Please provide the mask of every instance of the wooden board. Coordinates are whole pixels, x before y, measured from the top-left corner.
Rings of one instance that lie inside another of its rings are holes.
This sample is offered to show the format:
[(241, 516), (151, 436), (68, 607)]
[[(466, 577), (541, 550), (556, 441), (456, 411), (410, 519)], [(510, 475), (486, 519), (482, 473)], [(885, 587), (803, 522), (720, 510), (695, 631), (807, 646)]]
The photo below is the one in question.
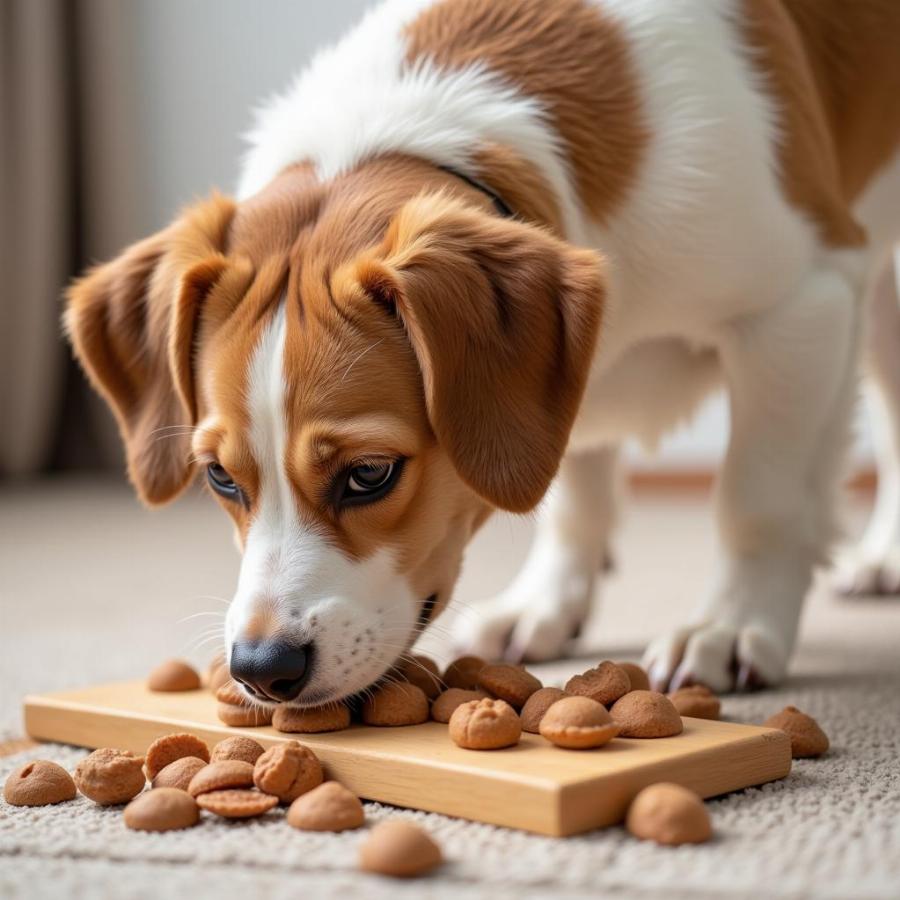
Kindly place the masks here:
[(155, 738), (173, 731), (190, 731), (212, 744), (233, 733), (250, 735), (266, 746), (297, 737), (314, 749), (331, 775), (363, 798), (556, 836), (569, 835), (622, 821), (631, 798), (644, 786), (662, 780), (677, 782), (709, 797), (784, 777), (791, 768), (790, 742), (784, 732), (760, 727), (687, 718), (682, 736), (651, 740), (617, 739), (601, 749), (571, 752), (554, 747), (537, 735), (524, 734), (518, 747), (497, 751), (471, 751), (458, 748), (448, 737), (447, 726), (432, 722), (416, 726), (395, 728), (356, 726), (341, 732), (318, 735), (287, 736), (267, 727), (240, 729), (226, 727), (217, 719), (214, 699), (206, 690), (168, 694), (149, 692), (142, 683), (121, 683), (25, 698), (25, 724), (30, 737), (90, 747), (113, 746), (142, 754)]

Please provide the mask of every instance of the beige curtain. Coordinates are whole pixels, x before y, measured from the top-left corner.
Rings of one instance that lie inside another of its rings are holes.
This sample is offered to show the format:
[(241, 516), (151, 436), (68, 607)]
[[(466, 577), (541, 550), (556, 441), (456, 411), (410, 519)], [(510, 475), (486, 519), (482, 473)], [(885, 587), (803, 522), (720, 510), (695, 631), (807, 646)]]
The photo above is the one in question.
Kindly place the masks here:
[(61, 386), (67, 356), (59, 339), (59, 290), (70, 268), (73, 254), (73, 164), (69, 97), (71, 56), (68, 49), (66, 0), (0, 0), (0, 235), (0, 470), (0, 474), (19, 475), (34, 472), (49, 464), (62, 397)]
[(90, 391), (70, 356), (61, 331), (62, 292), (66, 283), (87, 264), (108, 258), (141, 234), (133, 179), (135, 178), (134, 93), (128, 56), (133, 52), (133, 5), (121, 0), (0, 0), (0, 478), (32, 475), (51, 468), (112, 466), (121, 470), (121, 451), (110, 414)]

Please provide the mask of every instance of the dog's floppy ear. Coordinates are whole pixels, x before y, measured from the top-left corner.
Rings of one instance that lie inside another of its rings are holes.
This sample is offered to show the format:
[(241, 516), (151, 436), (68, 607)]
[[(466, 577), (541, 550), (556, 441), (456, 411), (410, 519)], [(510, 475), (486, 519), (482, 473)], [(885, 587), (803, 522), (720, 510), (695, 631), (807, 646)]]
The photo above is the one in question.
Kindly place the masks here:
[(406, 204), (391, 224), (382, 245), (358, 261), (354, 277), (370, 297), (394, 310), (404, 324), (422, 372), (427, 409), (434, 432), (463, 480), (492, 505), (519, 513), (533, 508), (541, 499), (558, 469), (581, 398), (595, 347), (605, 293), (602, 267), (596, 253), (573, 248), (536, 227), (487, 215), (440, 194), (419, 197)]
[(233, 202), (218, 195), (188, 210), (168, 228), (128, 248), (115, 261), (95, 267), (68, 289), (64, 323), (76, 356), (92, 383), (114, 411), (125, 446), (130, 478), (143, 502), (161, 504), (178, 495), (190, 481), (194, 471), (189, 461), (190, 429), (197, 417), (193, 369), (194, 343), (200, 308), (209, 292), (229, 265), (222, 253), (234, 208)]

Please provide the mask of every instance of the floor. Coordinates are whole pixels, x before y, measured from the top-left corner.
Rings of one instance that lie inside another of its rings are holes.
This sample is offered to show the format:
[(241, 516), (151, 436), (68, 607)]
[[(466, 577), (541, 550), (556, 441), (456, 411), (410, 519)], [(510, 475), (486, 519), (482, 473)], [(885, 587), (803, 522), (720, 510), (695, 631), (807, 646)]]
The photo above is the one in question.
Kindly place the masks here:
[[(276, 897), (296, 896), (299, 877), (308, 897), (364, 892), (371, 897), (545, 896), (594, 896), (605, 890), (627, 897), (667, 896), (896, 897), (900, 868), (900, 602), (886, 600), (840, 601), (820, 586), (807, 606), (798, 654), (788, 683), (776, 692), (724, 699), (726, 717), (758, 722), (790, 701), (816, 715), (833, 738), (833, 751), (821, 761), (799, 761), (788, 780), (724, 798), (710, 804), (718, 838), (706, 847), (665, 850), (634, 841), (617, 828), (562, 842), (425, 814), (402, 813), (371, 805), (368, 816), (418, 815), (441, 840), (451, 861), (437, 876), (414, 885), (389, 885), (353, 872), (356, 836), (310, 838), (279, 823), (232, 828), (205, 826), (181, 837), (124, 835), (118, 819), (82, 800), (47, 819), (4, 808), (0, 815), (0, 896), (158, 897), (182, 895), (228, 897), (254, 890)], [(20, 704), (23, 694), (112, 679), (139, 677), (162, 658), (180, 654), (201, 665), (214, 653), (214, 630), (233, 585), (238, 561), (223, 514), (199, 491), (167, 509), (147, 513), (122, 485), (104, 481), (57, 480), (0, 491), (0, 739), (21, 738)], [(682, 620), (711, 567), (714, 541), (707, 501), (702, 495), (640, 495), (631, 506), (616, 549), (618, 568), (598, 596), (596, 613), (570, 660), (538, 671), (551, 684), (601, 658), (635, 658), (648, 637)], [(473, 545), (457, 595), (463, 607), (477, 615), (477, 601), (503, 585), (520, 561), (531, 533), (528, 519), (496, 518)], [(81, 751), (49, 746), (0, 760), (0, 778), (27, 755), (44, 755), (72, 765)], [(858, 527), (862, 509), (851, 513), (851, 527)]]

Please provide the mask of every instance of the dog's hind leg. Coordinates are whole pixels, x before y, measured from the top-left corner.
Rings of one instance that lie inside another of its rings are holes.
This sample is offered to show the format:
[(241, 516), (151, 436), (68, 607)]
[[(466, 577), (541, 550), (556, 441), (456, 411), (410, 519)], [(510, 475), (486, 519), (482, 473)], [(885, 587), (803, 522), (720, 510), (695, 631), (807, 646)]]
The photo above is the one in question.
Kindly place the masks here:
[(868, 306), (870, 319), (866, 344), (871, 382), (869, 395), (878, 477), (876, 501), (868, 526), (858, 546), (843, 556), (838, 566), (837, 587), (846, 594), (900, 594), (900, 248), (896, 248), (890, 263), (879, 273)]
[(478, 654), (486, 659), (539, 660), (559, 657), (566, 643), (577, 634), (591, 609), (591, 601), (597, 576), (607, 562), (608, 543), (616, 518), (618, 483), (618, 446), (607, 446), (595, 450), (566, 456), (548, 496), (540, 508), (535, 536), (524, 566), (506, 590), (460, 617), (455, 627), (455, 642), (459, 650)]
[(860, 307), (857, 287), (840, 271), (831, 268), (808, 273), (786, 299), (773, 307), (729, 324), (717, 343), (731, 402), (731, 437), (717, 496), (719, 530), (724, 553), (713, 588), (686, 627), (654, 641), (644, 657), (654, 685), (664, 689), (698, 681), (718, 691), (777, 683), (784, 676), (795, 641), (802, 604), (816, 565), (824, 561), (835, 533), (834, 515), (856, 393)]

